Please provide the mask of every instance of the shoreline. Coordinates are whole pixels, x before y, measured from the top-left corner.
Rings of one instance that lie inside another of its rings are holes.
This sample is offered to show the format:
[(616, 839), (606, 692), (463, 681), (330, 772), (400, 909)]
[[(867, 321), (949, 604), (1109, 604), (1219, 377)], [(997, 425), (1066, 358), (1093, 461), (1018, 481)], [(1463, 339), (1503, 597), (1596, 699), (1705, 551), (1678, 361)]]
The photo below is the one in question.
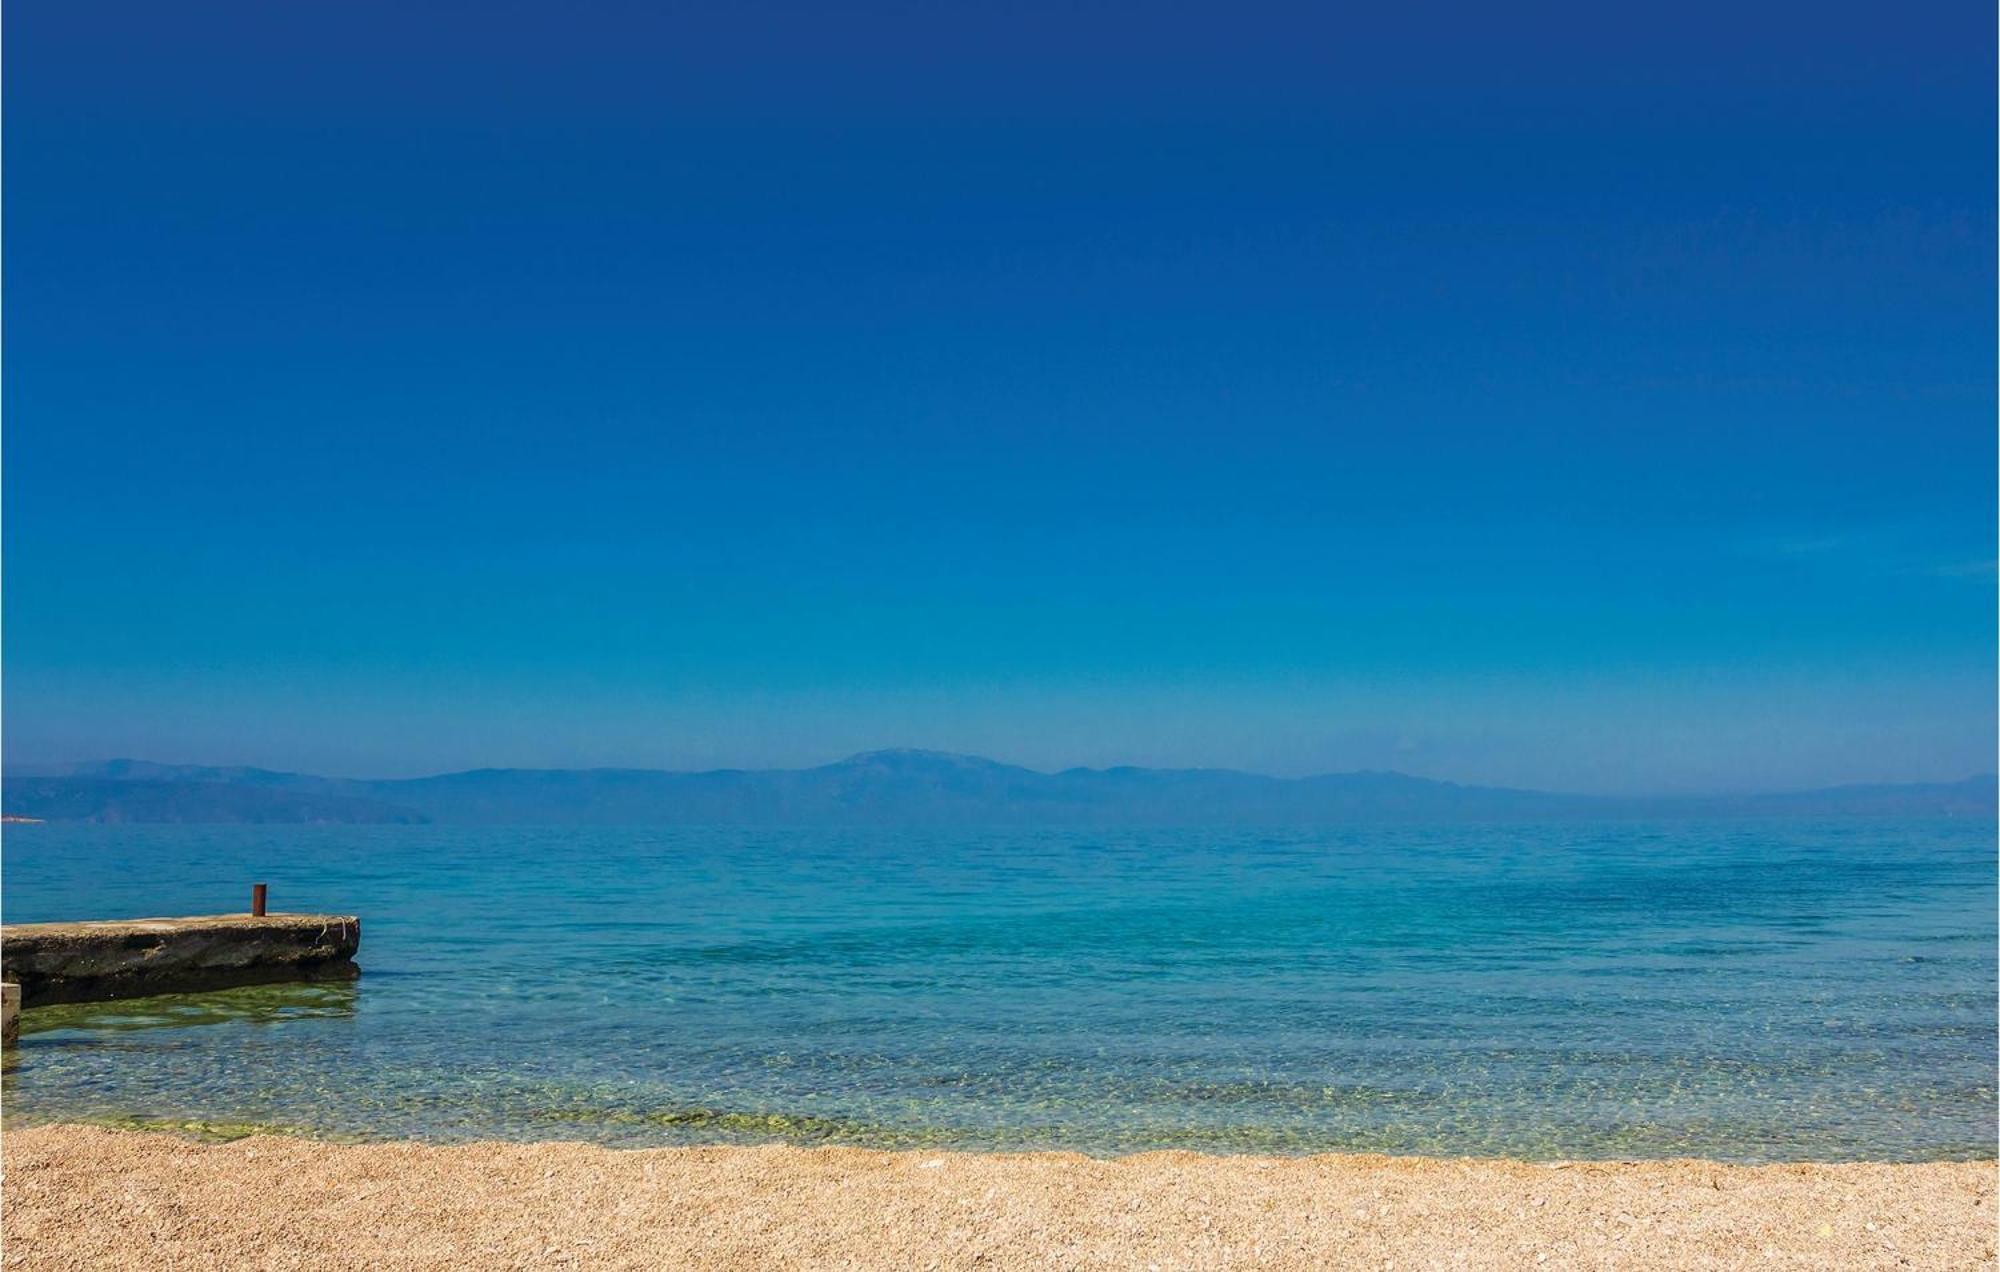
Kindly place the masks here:
[[(700, 1140), (610, 1141), (581, 1136), (516, 1137), (507, 1135), (431, 1137), (419, 1134), (327, 1130), (304, 1123), (115, 1114), (93, 1115), (39, 1115), (0, 1110), (0, 1133), (46, 1129), (107, 1131), (125, 1135), (158, 1135), (202, 1145), (223, 1145), (250, 1138), (283, 1139), (345, 1147), (412, 1145), (435, 1148), (579, 1146), (619, 1153), (661, 1151), (783, 1148), (978, 1157), (1071, 1157), (1107, 1163), (1156, 1156), (1262, 1161), (1354, 1160), (1484, 1164), (1560, 1169), (1606, 1166), (1680, 1165), (1742, 1169), (1786, 1167), (1911, 1167), (1963, 1165), (2000, 1167), (2000, 1144), (1984, 1150), (1923, 1157), (1740, 1158), (1702, 1155), (1537, 1157), (1337, 1147), (1299, 1150), (1193, 1147), (1173, 1144), (1112, 1150), (1033, 1143), (1024, 1147), (907, 1140), (876, 1143), (865, 1139), (797, 1137), (787, 1131), (810, 1119), (772, 1114), (699, 1114), (704, 1121), (763, 1125), (763, 1134)], [(680, 1122), (686, 1115), (677, 1114), (666, 1120)]]
[(1993, 1267), (1996, 1162), (1723, 1164), (1695, 1159), (1561, 1162), (1350, 1155), (1279, 1157), (1166, 1151), (1103, 1159), (1065, 1152), (969, 1153), (773, 1145), (615, 1149), (573, 1142), (430, 1144), (402, 1141), (343, 1143), (259, 1135), (219, 1142), (72, 1123), (10, 1128), (4, 1135), (6, 1265), (41, 1268), (268, 1266), (577, 1267), (1321, 1267), (1326, 1266)]

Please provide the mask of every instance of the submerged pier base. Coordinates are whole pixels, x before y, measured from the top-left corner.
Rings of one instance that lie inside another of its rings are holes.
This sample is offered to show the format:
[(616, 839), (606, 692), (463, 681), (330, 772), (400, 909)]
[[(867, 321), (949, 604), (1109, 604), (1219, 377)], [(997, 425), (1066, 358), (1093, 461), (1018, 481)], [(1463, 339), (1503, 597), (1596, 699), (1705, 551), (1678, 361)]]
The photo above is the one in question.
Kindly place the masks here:
[(353, 916), (310, 914), (231, 915), (8, 925), (0, 928), (0, 979), (19, 985), (22, 1005), (93, 1001), (286, 981), (353, 977), (358, 974), (359, 919)]

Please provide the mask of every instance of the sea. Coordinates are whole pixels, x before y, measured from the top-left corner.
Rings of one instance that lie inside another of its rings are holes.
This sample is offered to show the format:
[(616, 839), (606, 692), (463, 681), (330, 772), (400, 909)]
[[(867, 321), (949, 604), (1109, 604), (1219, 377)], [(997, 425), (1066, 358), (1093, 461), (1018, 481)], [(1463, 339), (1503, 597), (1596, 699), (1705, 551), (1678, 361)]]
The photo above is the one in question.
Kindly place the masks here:
[(340, 1139), (581, 1140), (617, 1146), (778, 1142), (936, 1149), (1428, 1154), (1558, 1159), (1696, 1157), (1745, 1162), (1992, 1158), (1996, 1123), (1996, 857), (1992, 822), (1843, 819), (1251, 830), (999, 831), (31, 825), (6, 828), (0, 911), (6, 922), (238, 912), (261, 880), (275, 910), (360, 915), (359, 979), (32, 1009), (0, 1082), (7, 1125), (81, 1120), (226, 1137), (270, 1130)]

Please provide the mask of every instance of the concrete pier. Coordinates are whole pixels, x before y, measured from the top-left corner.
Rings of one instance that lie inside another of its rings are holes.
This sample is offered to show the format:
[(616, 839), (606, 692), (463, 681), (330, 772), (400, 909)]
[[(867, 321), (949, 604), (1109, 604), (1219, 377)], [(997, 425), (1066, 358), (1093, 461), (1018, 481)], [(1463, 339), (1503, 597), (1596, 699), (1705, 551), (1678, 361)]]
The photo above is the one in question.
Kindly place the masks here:
[(22, 1005), (91, 1001), (285, 981), (352, 977), (359, 972), (353, 960), (359, 944), (359, 919), (353, 916), (310, 914), (231, 915), (8, 925), (0, 928), (0, 980), (20, 986)]

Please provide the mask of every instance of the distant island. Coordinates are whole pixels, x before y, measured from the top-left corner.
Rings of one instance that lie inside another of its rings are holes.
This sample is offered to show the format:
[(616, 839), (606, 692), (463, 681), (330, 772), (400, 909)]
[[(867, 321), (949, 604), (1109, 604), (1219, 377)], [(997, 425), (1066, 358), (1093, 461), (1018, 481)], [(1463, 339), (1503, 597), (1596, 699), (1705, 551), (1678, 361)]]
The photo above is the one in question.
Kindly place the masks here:
[(1949, 783), (1854, 785), (1786, 793), (1685, 797), (1607, 797), (1464, 785), (1389, 772), (1354, 772), (1284, 779), (1222, 769), (1074, 768), (1050, 774), (978, 757), (917, 750), (882, 750), (807, 769), (702, 771), (485, 769), (412, 779), (339, 779), (245, 767), (178, 766), (128, 760), (11, 768), (0, 787), (6, 819), (111, 823), (432, 824), (848, 826), (1257, 826), (1355, 823), (1801, 816), (1846, 817), (1995, 817), (1997, 779), (1989, 774)]

